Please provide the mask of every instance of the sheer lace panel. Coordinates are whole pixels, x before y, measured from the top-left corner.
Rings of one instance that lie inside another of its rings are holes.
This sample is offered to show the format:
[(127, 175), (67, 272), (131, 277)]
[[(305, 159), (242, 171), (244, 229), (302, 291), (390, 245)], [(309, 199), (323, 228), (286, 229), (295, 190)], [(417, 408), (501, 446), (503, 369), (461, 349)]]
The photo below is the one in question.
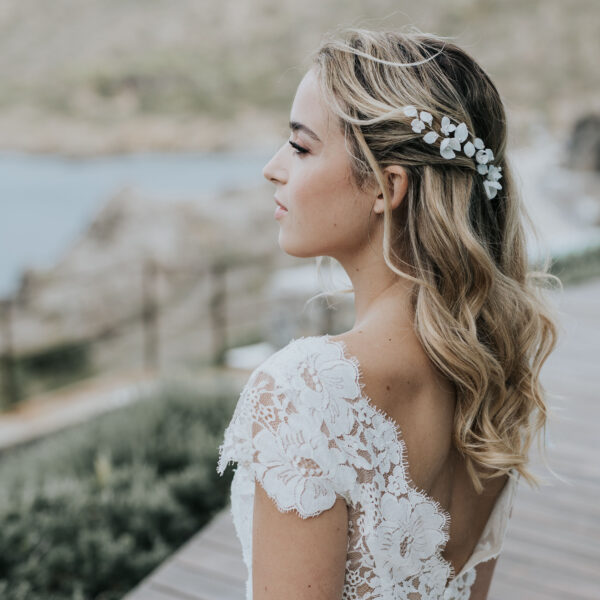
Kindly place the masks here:
[[(344, 344), (325, 335), (295, 339), (255, 369), (243, 390), (219, 450), (218, 472), (222, 474), (229, 461), (238, 463), (232, 486), (232, 514), (249, 572), (246, 598), (251, 598), (251, 527), (254, 481), (259, 482), (281, 512), (295, 510), (302, 519), (314, 516), (331, 507), (339, 496), (347, 502), (349, 513), (349, 537), (343, 600), (430, 599), (467, 600), (475, 577), (474, 565), (454, 578), (452, 566), (441, 555), (448, 539), (449, 516), (435, 501), (413, 485), (408, 472), (405, 446), (397, 423), (378, 409), (364, 393), (359, 361), (346, 353)], [(486, 558), (483, 550), (478, 558)]]

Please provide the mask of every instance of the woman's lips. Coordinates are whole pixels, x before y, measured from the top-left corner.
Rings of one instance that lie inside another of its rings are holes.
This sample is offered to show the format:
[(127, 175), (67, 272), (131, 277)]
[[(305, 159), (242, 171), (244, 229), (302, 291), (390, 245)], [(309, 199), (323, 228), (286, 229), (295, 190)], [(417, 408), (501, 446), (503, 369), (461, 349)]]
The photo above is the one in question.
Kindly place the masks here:
[(274, 214), (274, 216), (276, 219), (280, 217), (288, 212), (287, 208), (280, 203), (276, 197), (275, 200), (277, 205)]

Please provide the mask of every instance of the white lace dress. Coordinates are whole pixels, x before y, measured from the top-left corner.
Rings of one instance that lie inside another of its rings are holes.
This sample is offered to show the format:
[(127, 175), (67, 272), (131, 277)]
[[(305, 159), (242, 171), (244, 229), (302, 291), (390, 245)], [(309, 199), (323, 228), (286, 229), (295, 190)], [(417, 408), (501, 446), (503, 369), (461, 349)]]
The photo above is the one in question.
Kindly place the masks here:
[(338, 497), (347, 501), (349, 516), (349, 528), (343, 600), (423, 600), (428, 599), (467, 600), (476, 575), (475, 566), (498, 555), (501, 550), (519, 477), (509, 478), (496, 503), (474, 552), (458, 575), (441, 554), (448, 540), (449, 516), (436, 501), (414, 486), (410, 478), (402, 434), (396, 422), (379, 410), (365, 394), (358, 358), (348, 355), (344, 342), (323, 335), (297, 338), (272, 355), (253, 371), (241, 394), (219, 450), (218, 472), (221, 476), (229, 462), (237, 462), (231, 488), (231, 508), (233, 520), (248, 571), (246, 599), (252, 599), (252, 528), (254, 481), (258, 481), (282, 512), (295, 511), (303, 518), (314, 516), (332, 507)]

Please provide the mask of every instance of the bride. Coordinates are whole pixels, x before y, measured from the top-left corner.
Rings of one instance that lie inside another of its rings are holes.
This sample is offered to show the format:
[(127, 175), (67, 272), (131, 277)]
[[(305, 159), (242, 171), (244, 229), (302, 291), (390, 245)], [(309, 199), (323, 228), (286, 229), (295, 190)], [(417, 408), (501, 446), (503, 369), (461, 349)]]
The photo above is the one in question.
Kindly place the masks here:
[(545, 271), (529, 271), (522, 220), (526, 214), (513, 183), (506, 155), (506, 115), (497, 88), (477, 62), (458, 46), (434, 35), (353, 29), (325, 40), (298, 86), (290, 114), (290, 137), (266, 165), (262, 174), (274, 184), (280, 248), (294, 257), (331, 257), (340, 262), (351, 280), (355, 299), (355, 324), (345, 334), (302, 337), (292, 341), (254, 370), (243, 391), (220, 448), (219, 473), (229, 461), (238, 463), (231, 490), (231, 509), (248, 569), (247, 599), (485, 600), (503, 541), (518, 479), (536, 482), (528, 469), (528, 447), (546, 420), (546, 406), (539, 376), (542, 365), (556, 344), (556, 326), (538, 284), (553, 277)]

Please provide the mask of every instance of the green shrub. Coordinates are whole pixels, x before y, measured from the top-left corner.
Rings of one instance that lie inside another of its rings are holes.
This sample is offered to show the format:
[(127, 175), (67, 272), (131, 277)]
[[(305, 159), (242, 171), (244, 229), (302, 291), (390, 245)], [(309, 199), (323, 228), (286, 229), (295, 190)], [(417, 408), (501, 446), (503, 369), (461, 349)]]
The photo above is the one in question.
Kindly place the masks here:
[(4, 600), (118, 600), (208, 522), (216, 512), (226, 505), (231, 481), (231, 469), (221, 478), (216, 473), (218, 446), (237, 400), (237, 390), (229, 389), (211, 394), (201, 393), (193, 385), (170, 382), (161, 385), (156, 392), (134, 404), (57, 435), (3, 455), (0, 464), (0, 597)]
[(95, 372), (90, 358), (91, 342), (73, 342), (71, 343), (63, 343), (14, 358), (14, 364), (10, 366), (13, 371), (15, 389), (10, 395), (6, 389), (6, 384), (3, 380), (0, 391), (0, 408), (19, 402), (25, 397), (51, 390), (87, 377)]

